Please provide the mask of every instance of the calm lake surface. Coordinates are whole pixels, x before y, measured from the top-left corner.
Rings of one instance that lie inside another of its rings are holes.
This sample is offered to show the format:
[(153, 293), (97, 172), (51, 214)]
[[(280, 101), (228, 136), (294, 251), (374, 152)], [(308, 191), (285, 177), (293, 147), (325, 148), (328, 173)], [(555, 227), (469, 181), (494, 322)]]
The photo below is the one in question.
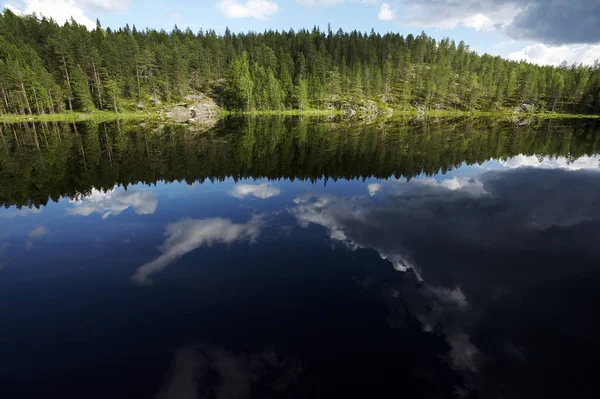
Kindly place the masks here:
[(306, 118), (230, 118), (205, 131), (190, 131), (188, 127), (114, 123), (0, 125), (0, 367), (0, 398), (334, 398), (338, 397), (483, 398), (586, 397), (596, 385), (600, 329), (600, 123), (586, 120), (517, 121), (503, 122), (484, 119), (396, 120), (366, 124)]

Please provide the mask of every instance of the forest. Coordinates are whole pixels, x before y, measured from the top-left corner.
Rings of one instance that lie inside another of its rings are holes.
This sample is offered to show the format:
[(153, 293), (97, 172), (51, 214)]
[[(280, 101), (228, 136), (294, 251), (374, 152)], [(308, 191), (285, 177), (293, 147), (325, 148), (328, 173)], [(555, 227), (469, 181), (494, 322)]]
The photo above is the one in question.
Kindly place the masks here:
[(339, 109), (349, 106), (371, 104), (377, 107), (404, 110), (425, 110), (438, 109), (493, 112), (518, 109), (529, 112), (600, 113), (600, 63), (581, 65), (540, 66), (475, 52), (462, 41), (457, 44), (447, 37), (439, 41), (422, 33), (416, 36), (385, 33), (333, 30), (271, 31), (217, 34), (214, 30), (180, 30), (176, 25), (171, 31), (139, 30), (128, 25), (117, 30), (102, 27), (100, 21), (92, 32), (72, 20), (63, 25), (35, 15), (19, 16), (6, 9), (0, 17), (0, 113), (5, 114), (56, 114), (67, 111), (86, 112), (104, 110), (117, 112), (154, 109), (160, 104), (172, 104), (183, 101), (189, 94), (204, 93), (213, 98), (220, 106), (230, 111)]
[(39, 207), (63, 197), (75, 198), (89, 194), (92, 189), (111, 190), (116, 184), (125, 187), (140, 183), (151, 185), (160, 182), (184, 181), (189, 184), (232, 179), (278, 179), (322, 181), (326, 184), (328, 180), (403, 177), (409, 179), (423, 174), (429, 176), (448, 171), (465, 164), (474, 165), (493, 159), (507, 159), (519, 155), (536, 155), (542, 158), (566, 157), (569, 162), (586, 155), (590, 156), (600, 152), (600, 124), (595, 121), (583, 124), (574, 120), (533, 119), (530, 124), (521, 126), (498, 118), (406, 118), (391, 118), (381, 123), (361, 124), (336, 121), (323, 122), (326, 118), (276, 116), (267, 118), (232, 117), (223, 119), (219, 126), (197, 135), (186, 125), (164, 125), (114, 122), (99, 124), (92, 121), (74, 124), (60, 123), (23, 123), (6, 125), (0, 135), (0, 206)]

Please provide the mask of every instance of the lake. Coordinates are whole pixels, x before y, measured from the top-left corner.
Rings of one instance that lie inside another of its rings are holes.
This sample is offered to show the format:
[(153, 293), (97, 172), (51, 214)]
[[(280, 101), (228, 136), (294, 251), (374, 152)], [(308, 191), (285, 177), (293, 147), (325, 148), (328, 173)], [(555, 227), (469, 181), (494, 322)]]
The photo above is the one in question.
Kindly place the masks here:
[(0, 398), (332, 398), (336, 397), (503, 398), (569, 397), (595, 388), (600, 328), (600, 122), (591, 120), (395, 119), (370, 123), (349, 122), (336, 118), (269, 117), (253, 118), (231, 117), (203, 129), (145, 123), (3, 124), (0, 143)]

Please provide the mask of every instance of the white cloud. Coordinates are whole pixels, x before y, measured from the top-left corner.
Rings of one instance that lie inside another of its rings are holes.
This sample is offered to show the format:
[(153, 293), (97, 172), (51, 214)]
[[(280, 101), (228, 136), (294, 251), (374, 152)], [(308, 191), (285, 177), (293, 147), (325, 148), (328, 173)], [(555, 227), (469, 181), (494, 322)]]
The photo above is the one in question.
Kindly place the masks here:
[(565, 157), (549, 158), (540, 158), (533, 156), (518, 155), (505, 161), (499, 161), (501, 165), (508, 168), (531, 167), (554, 169), (583, 170), (583, 169), (600, 171), (600, 156), (583, 156), (574, 160), (569, 160)]
[(263, 183), (259, 185), (245, 184), (236, 184), (233, 188), (228, 194), (236, 198), (242, 199), (250, 195), (261, 199), (266, 199), (280, 194), (280, 189), (272, 186), (268, 183)]
[(209, 246), (216, 243), (229, 244), (239, 241), (246, 240), (252, 243), (258, 238), (263, 222), (263, 216), (255, 216), (247, 223), (237, 224), (228, 219), (219, 218), (203, 219), (187, 219), (167, 225), (165, 234), (167, 238), (159, 248), (162, 254), (152, 261), (140, 266), (131, 278), (135, 282), (141, 284), (151, 284), (150, 276), (163, 270), (171, 263), (205, 244)]
[(390, 6), (386, 3), (383, 3), (380, 8), (380, 10), (378, 14), (378, 18), (381, 20), (386, 21), (390, 21), (394, 19), (395, 19), (395, 15), (393, 11)]
[(4, 3), (4, 7), (9, 9), (15, 13), (20, 15), (24, 15), (35, 13), (39, 16), (43, 16), (54, 19), (57, 23), (61, 24), (73, 18), (77, 22), (85, 26), (92, 31), (96, 26), (94, 19), (86, 15), (86, 11), (94, 11), (98, 10), (111, 12), (116, 11), (125, 11), (129, 6), (132, 0), (24, 0), (21, 7), (11, 3)]
[(75, 215), (88, 216), (94, 213), (102, 213), (102, 219), (107, 219), (109, 216), (118, 215), (132, 206), (136, 214), (141, 215), (153, 214), (157, 210), (158, 201), (157, 197), (149, 191), (126, 191), (121, 188), (117, 188), (107, 192), (103, 192), (95, 189), (93, 189), (91, 194), (80, 199), (70, 201), (74, 206), (66, 211), (68, 215)]
[(375, 183), (373, 184), (368, 184), (367, 188), (370, 196), (375, 196), (379, 191), (383, 189), (383, 185), (381, 184)]
[(480, 180), (472, 178), (456, 177), (457, 176), (451, 178), (443, 179), (439, 181), (434, 178), (423, 177), (419, 177), (411, 180), (412, 185), (406, 185), (406, 180), (396, 180), (397, 185), (396, 188), (400, 188), (407, 190), (418, 189), (418, 185), (423, 185), (427, 186), (444, 188), (452, 191), (461, 190), (461, 192), (475, 197), (486, 194), (483, 184)]
[(347, 225), (350, 220), (352, 225), (369, 225), (368, 215), (362, 209), (368, 207), (368, 203), (364, 203), (359, 199), (349, 199), (330, 196), (321, 196), (304, 195), (297, 197), (293, 202), (298, 205), (289, 211), (297, 218), (299, 226), (306, 229), (310, 224), (319, 225), (327, 229), (330, 239), (353, 251), (363, 248), (372, 248), (377, 251), (381, 258), (390, 262), (395, 270), (404, 272), (411, 268), (417, 277), (421, 279), (419, 271), (407, 255), (403, 254), (401, 250), (389, 251), (372, 245), (368, 240), (355, 238), (347, 234)]
[(0, 210), (0, 217), (7, 218), (12, 218), (20, 216), (26, 216), (34, 214), (38, 214), (42, 212), (42, 208), (34, 208), (36, 207), (28, 208), (24, 208), (20, 209), (13, 207), (10, 208), (6, 210)]
[(495, 30), (500, 29), (515, 19), (523, 7), (515, 2), (496, 2), (492, 0), (467, 0), (459, 2), (445, 1), (432, 3), (425, 0), (406, 0), (402, 2), (405, 15), (403, 22), (413, 26), (426, 27), (432, 27), (442, 29), (453, 29), (460, 25), (473, 28), (477, 30)]
[(593, 64), (595, 60), (600, 60), (600, 44), (592, 45), (587, 44), (573, 45), (550, 46), (540, 43), (527, 46), (519, 51), (510, 53), (507, 58), (518, 61), (522, 60), (541, 65), (558, 65), (566, 60), (568, 64), (576, 63)]
[(345, 0), (297, 0), (297, 3), (307, 7), (313, 7), (324, 6), (324, 7), (340, 5), (340, 4), (344, 3)]
[(39, 225), (29, 231), (28, 236), (31, 238), (36, 238), (41, 237), (46, 235), (50, 232), (49, 231), (45, 226)]
[(435, 295), (438, 299), (445, 303), (450, 304), (456, 305), (460, 308), (464, 308), (468, 305), (466, 297), (459, 287), (457, 287), (451, 290), (447, 288), (441, 287), (428, 287), (429, 291)]
[(131, 0), (78, 0), (77, 3), (85, 8), (89, 7), (90, 8), (95, 8), (107, 11), (121, 11), (125, 10), (130, 6)]
[(61, 24), (73, 18), (77, 22), (85, 26), (90, 30), (95, 28), (96, 23), (86, 15), (83, 8), (81, 7), (81, 3), (74, 0), (25, 0), (22, 8), (9, 3), (4, 4), (5, 7), (18, 14), (30, 14), (35, 13), (39, 16), (43, 16), (54, 19), (57, 23)]
[(33, 248), (33, 245), (34, 241), (39, 239), (40, 238), (49, 234), (49, 231), (45, 226), (39, 225), (37, 226), (36, 226), (28, 232), (28, 238), (25, 243), (25, 248), (29, 250), (29, 249)]
[(328, 7), (340, 5), (347, 2), (356, 4), (360, 4), (373, 5), (378, 4), (380, 0), (296, 0), (297, 3), (306, 7)]
[(277, 12), (279, 9), (278, 5), (274, 2), (263, 0), (248, 0), (244, 2), (236, 0), (221, 0), (215, 5), (226, 17), (233, 18), (247, 18), (266, 19)]
[(478, 363), (479, 351), (471, 341), (469, 334), (459, 330), (460, 331), (449, 333), (446, 338), (451, 347), (450, 358), (455, 367), (459, 369), (475, 372), (478, 370)]

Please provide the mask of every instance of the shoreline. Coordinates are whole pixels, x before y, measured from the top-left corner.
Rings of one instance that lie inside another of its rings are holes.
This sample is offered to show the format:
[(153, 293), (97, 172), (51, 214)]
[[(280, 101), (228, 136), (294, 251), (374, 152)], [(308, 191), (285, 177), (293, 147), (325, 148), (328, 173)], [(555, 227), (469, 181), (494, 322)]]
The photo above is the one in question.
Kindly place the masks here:
[[(117, 120), (154, 120), (161, 119), (160, 113), (155, 111), (137, 112), (121, 112), (117, 113), (110, 111), (97, 111), (89, 113), (67, 112), (54, 114), (30, 115), (5, 114), (0, 116), (0, 123), (43, 122), (73, 122), (88, 121), (105, 122)], [(529, 117), (544, 119), (599, 119), (600, 115), (590, 114), (535, 113), (527, 113), (501, 112), (442, 110), (434, 110), (423, 113), (411, 110), (407, 111), (390, 109), (394, 112), (390, 115), (373, 115), (368, 118), (388, 118), (400, 116), (459, 117), (516, 117), (520, 118)], [(223, 110), (221, 116), (245, 115), (250, 116), (344, 116), (344, 110), (320, 110), (316, 109), (306, 110), (261, 110), (240, 112)], [(350, 118), (359, 120), (362, 118), (352, 117)]]

